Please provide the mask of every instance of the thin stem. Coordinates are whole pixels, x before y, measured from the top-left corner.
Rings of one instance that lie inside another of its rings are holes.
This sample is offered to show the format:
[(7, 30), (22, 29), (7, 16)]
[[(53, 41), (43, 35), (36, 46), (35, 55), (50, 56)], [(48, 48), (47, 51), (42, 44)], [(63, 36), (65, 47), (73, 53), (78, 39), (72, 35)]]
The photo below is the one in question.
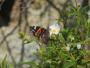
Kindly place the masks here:
[(77, 7), (78, 6), (77, 1), (78, 0), (75, 0), (76, 6)]

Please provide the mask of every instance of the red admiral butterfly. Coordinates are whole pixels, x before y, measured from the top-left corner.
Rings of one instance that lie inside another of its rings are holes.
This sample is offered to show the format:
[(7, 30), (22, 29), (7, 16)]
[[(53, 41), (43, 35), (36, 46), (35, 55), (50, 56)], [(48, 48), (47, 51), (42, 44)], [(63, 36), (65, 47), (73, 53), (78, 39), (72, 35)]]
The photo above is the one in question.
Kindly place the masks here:
[(39, 40), (40, 39), (43, 43), (47, 44), (49, 39), (49, 31), (46, 29), (39, 26), (30, 26), (30, 30), (36, 38), (37, 36)]

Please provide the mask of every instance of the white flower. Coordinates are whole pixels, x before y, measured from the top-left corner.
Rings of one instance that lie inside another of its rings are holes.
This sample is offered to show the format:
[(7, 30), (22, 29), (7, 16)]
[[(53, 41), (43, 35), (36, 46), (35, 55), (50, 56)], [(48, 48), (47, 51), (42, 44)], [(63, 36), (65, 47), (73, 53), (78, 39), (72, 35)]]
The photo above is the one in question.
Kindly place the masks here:
[(66, 50), (69, 51), (70, 49), (69, 45), (68, 47), (67, 45)]
[(67, 44), (66, 49), (68, 51), (70, 51), (70, 44)]
[(90, 10), (87, 12), (88, 16), (90, 16)]
[(77, 43), (77, 49), (81, 49), (81, 44), (79, 43)]
[(53, 24), (49, 26), (49, 30), (50, 36), (53, 34), (57, 35), (59, 33), (60, 29), (60, 25), (56, 23), (54, 24)]

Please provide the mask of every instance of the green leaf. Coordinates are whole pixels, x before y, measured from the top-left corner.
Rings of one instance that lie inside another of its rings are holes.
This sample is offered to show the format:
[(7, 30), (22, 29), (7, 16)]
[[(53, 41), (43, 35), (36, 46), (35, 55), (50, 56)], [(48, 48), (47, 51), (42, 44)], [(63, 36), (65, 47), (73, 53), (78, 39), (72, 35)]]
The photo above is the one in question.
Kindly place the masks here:
[(65, 62), (63, 68), (69, 68), (74, 66), (75, 64), (76, 63), (70, 60), (69, 62)]
[(87, 64), (90, 63), (90, 59), (84, 59), (83, 62), (83, 64)]
[(21, 32), (20, 31), (19, 36), (22, 40), (25, 36), (25, 33)]
[(8, 64), (7, 67), (10, 68), (14, 68), (12, 64)]
[(77, 65), (77, 68), (85, 68), (83, 66), (79, 65)]
[(0, 65), (1, 67), (2, 68), (6, 68), (7, 66), (6, 60), (7, 54), (2, 61)]

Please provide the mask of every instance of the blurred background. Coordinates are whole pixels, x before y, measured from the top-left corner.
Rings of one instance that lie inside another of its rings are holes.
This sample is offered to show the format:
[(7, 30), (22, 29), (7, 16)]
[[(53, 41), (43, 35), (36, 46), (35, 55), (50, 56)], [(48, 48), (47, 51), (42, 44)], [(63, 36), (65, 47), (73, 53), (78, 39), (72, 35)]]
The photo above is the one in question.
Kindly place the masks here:
[[(24, 32), (28, 34), (29, 36), (30, 34), (29, 27), (34, 25), (35, 26), (41, 26), (45, 28), (47, 28), (49, 24), (53, 22), (54, 20), (55, 22), (57, 18), (58, 19), (62, 18), (62, 12), (65, 10), (69, 10), (68, 6), (66, 5), (72, 4), (74, 7), (76, 4), (75, 0), (0, 0), (0, 60), (1, 58), (2, 60), (7, 53), (7, 59), (11, 64), (12, 62), (15, 67), (18, 62), (29, 60), (27, 59), (35, 60), (36, 57), (33, 55), (31, 54), (37, 49), (35, 48), (39, 48), (38, 44), (35, 42), (34, 41), (28, 44), (24, 44), (22, 40), (19, 38), (19, 34), (20, 32)], [(90, 0), (76, 0), (78, 5), (82, 6), (80, 7), (90, 6)], [(32, 45), (33, 46), (28, 46), (28, 45)], [(64, 25), (63, 23), (62, 27)]]

